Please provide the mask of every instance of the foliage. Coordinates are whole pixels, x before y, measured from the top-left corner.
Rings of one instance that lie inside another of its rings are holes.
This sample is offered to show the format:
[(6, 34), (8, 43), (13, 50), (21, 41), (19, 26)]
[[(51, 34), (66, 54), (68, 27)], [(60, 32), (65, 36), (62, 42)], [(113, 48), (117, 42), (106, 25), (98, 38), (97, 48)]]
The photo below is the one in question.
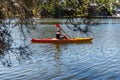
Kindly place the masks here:
[(41, 9), (40, 13), (42, 17), (50, 17), (54, 16), (55, 12), (55, 10), (53, 4), (43, 4), (40, 9)]
[[(94, 10), (99, 12), (102, 6), (105, 6), (108, 10), (108, 11), (112, 13), (114, 6), (112, 6), (112, 2), (113, 4), (114, 0), (31, 0), (33, 1), (29, 0), (25, 1), (26, 0), (21, 0), (34, 14), (34, 16), (50, 17), (59, 17), (60, 15), (62, 16), (66, 16), (66, 13), (69, 15), (70, 14), (68, 12), (69, 12), (72, 13), (72, 15), (76, 16), (75, 15), (79, 16), (77, 15), (83, 16), (87, 16), (88, 14), (89, 5), (95, 3), (97, 4), (97, 9), (96, 6)], [(60, 14), (59, 12), (60, 10)], [(67, 11), (68, 11), (67, 13), (66, 11)]]
[[(0, 56), (0, 61), (3, 57), (4, 59), (4, 54), (7, 53), (9, 54), (9, 52), (13, 52), (14, 48), (11, 47), (12, 43), (13, 43), (13, 39), (11, 35), (10, 28), (13, 28), (15, 26), (19, 26), (20, 29), (22, 34), (22, 35), (26, 36), (24, 35), (23, 26), (26, 25), (26, 27), (31, 24), (33, 24), (33, 21), (35, 20), (32, 19), (33, 15), (31, 9), (29, 4), (30, 2), (31, 4), (30, 0), (29, 1), (29, 3), (25, 1), (26, 0), (0, 0), (0, 51), (1, 55)], [(3, 65), (8, 64), (6, 65), (10, 67), (11, 65), (10, 59), (8, 63), (8, 60), (7, 60), (4, 62), (1, 61)], [(15, 18), (15, 22), (13, 23), (16, 23), (12, 26), (10, 25), (13, 17), (14, 20)], [(21, 53), (21, 52), (22, 51), (18, 52)]]

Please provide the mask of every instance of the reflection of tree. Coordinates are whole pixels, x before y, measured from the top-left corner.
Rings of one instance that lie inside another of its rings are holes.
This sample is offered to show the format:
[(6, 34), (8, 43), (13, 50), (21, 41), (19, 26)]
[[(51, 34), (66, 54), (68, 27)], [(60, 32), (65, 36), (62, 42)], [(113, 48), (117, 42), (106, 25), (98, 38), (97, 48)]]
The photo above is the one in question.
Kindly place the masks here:
[(54, 45), (56, 46), (56, 50), (55, 57), (56, 60), (60, 58), (60, 45), (58, 44)]

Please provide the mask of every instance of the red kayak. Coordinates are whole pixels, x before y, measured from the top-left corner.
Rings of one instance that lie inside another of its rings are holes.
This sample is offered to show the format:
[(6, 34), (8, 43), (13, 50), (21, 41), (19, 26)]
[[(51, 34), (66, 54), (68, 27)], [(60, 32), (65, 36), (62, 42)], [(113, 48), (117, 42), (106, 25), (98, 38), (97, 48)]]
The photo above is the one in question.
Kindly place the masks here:
[(49, 38), (42, 38), (40, 39), (36, 38), (32, 38), (31, 42), (34, 43), (91, 43), (93, 39), (94, 38), (75, 38), (67, 39), (63, 39)]

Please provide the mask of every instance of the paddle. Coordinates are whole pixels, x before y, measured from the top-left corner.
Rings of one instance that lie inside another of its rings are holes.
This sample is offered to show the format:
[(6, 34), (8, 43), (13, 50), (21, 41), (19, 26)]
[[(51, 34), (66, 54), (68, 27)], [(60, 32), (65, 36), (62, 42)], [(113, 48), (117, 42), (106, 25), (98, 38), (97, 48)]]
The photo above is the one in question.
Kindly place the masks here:
[(71, 38), (60, 26), (59, 24), (55, 24), (55, 26), (61, 30), (70, 38)]

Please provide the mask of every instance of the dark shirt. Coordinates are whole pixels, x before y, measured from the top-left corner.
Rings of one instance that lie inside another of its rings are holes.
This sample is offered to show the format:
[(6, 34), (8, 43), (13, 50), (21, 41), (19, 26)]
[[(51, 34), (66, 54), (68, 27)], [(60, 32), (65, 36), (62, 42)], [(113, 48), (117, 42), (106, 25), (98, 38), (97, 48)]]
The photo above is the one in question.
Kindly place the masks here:
[(56, 37), (57, 39), (61, 39), (61, 32), (59, 31), (56, 32)]

